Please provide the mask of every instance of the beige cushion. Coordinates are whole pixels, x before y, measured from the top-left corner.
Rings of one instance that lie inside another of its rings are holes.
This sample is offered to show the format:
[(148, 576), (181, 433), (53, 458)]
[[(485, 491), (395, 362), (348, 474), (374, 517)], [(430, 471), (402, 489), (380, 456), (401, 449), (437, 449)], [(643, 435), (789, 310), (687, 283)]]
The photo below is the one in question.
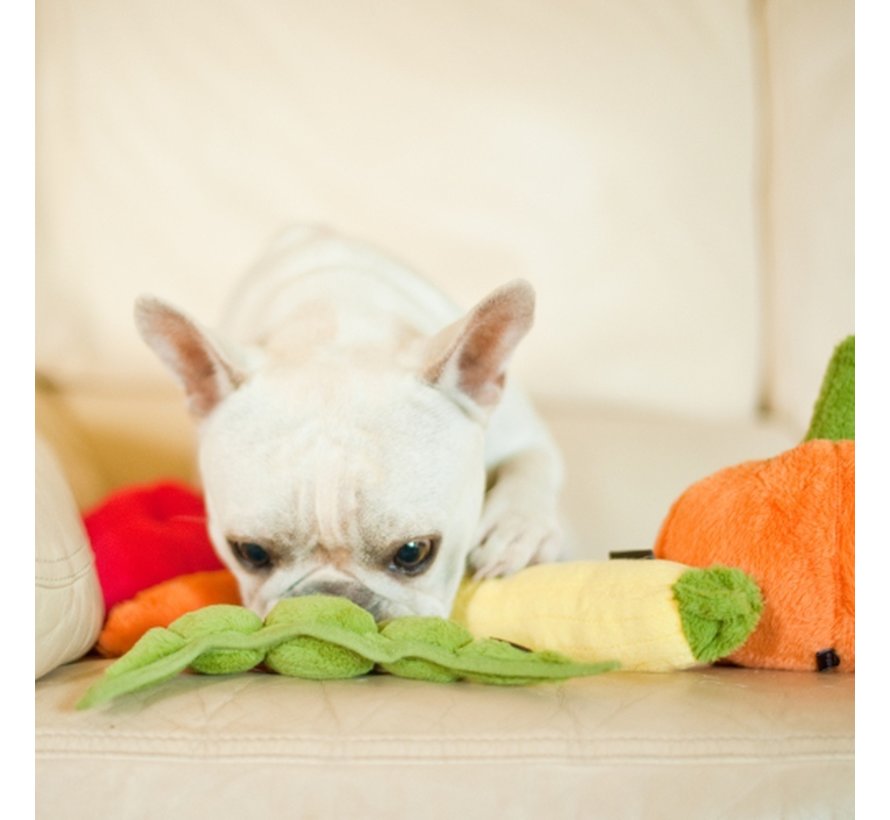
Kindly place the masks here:
[(44, 0), (38, 4), (38, 359), (41, 369), (67, 384), (77, 379), (121, 385), (165, 375), (132, 330), (132, 301), (141, 291), (157, 292), (213, 323), (225, 292), (275, 230), (293, 220), (323, 221), (377, 243), (410, 261), (466, 307), (511, 276), (527, 276), (539, 290), (539, 323), (518, 354), (517, 369), (533, 390), (547, 396), (634, 404), (705, 415), (750, 416), (758, 404), (761, 294), (757, 201), (760, 182), (752, 19), (748, 2), (531, 3), (511, 5), (485, 0), (466, 6), (446, 0), (341, 4), (246, 0), (127, 0)]
[(559, 684), (515, 689), (466, 684), (429, 684), (382, 676), (329, 683), (302, 681), (258, 673), (213, 679), (185, 676), (95, 711), (77, 712), (72, 706), (105, 666), (95, 660), (58, 670), (42, 682), (37, 694), (37, 817), (42, 818), (134, 818), (172, 816), (218, 820), (249, 817), (542, 818), (623, 818), (674, 817), (770, 820), (784, 816), (817, 818), (853, 816), (853, 675), (717, 669), (663, 674), (617, 673)]
[(770, 124), (770, 142), (766, 148), (769, 171), (766, 249), (766, 340), (769, 347), (768, 394), (772, 399), (772, 410), (805, 429), (832, 347), (854, 329), (854, 109), (853, 86), (854, 60), (854, 3), (850, 0), (786, 0), (764, 3), (769, 76), (764, 79), (765, 121)]
[(59, 665), (79, 658), (90, 649), (98, 636), (104, 614), (103, 600), (95, 571), (93, 556), (73, 497), (56, 459), (46, 443), (38, 436), (36, 440), (35, 553), (35, 676), (39, 678)]
[(100, 503), (112, 489), (167, 477), (195, 481), (195, 446), (194, 425), (188, 414), (183, 394), (171, 379), (156, 389), (115, 389), (112, 385), (90, 386), (38, 391), (38, 427), (50, 442), (63, 464), (82, 511)]
[(99, 502), (110, 489), (109, 476), (98, 456), (91, 431), (97, 420), (90, 414), (86, 414), (72, 404), (72, 391), (61, 390), (45, 379), (38, 377), (35, 394), (35, 424), (37, 435), (51, 451), (63, 473), (79, 509), (84, 510)]
[(794, 438), (782, 427), (756, 422), (703, 423), (661, 414), (545, 403), (540, 408), (564, 456), (567, 474), (562, 503), (574, 553), (579, 559), (604, 560), (612, 550), (651, 549), (661, 525), (673, 502), (690, 484), (722, 468), (753, 459), (772, 457), (794, 445)]

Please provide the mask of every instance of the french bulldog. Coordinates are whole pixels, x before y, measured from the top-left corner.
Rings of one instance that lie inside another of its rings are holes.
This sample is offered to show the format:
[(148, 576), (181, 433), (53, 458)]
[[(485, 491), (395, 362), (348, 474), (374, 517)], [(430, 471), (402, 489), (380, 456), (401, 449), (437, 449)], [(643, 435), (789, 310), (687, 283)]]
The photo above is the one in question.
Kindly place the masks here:
[(149, 296), (136, 300), (135, 317), (140, 335), (181, 383), (197, 425), (198, 467), (206, 502), (208, 531), (219, 557), (237, 578), (244, 604), (263, 617), (280, 598), (316, 593), (346, 596), (381, 620), (409, 614), (449, 616), (461, 579), (469, 571), (481, 578), (510, 574), (530, 564), (558, 559), (562, 541), (556, 510), (563, 465), (552, 439), (525, 396), (504, 377), (508, 359), (533, 324), (534, 292), (527, 282), (518, 279), (497, 288), (464, 316), (444, 295), (405, 266), (368, 245), (317, 227), (297, 226), (281, 234), (233, 292), (219, 329), (212, 331), (169, 304)]

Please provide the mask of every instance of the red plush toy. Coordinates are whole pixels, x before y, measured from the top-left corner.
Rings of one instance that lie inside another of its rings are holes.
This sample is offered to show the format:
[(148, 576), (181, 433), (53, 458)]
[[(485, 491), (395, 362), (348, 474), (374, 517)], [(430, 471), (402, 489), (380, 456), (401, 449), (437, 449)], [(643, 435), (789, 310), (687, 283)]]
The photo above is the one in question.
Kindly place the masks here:
[(123, 655), (149, 628), (166, 626), (185, 612), (220, 603), (241, 604), (236, 580), (223, 566), (207, 537), (204, 501), (197, 491), (182, 484), (168, 481), (150, 485), (120, 489), (85, 516), (85, 525), (94, 550), (97, 572), (105, 601), (106, 619), (96, 646), (98, 653), (111, 657)]
[(206, 516), (203, 501), (199, 493), (193, 489), (175, 482), (164, 482), (146, 486), (124, 488), (114, 493), (86, 515), (84, 521), (94, 552), (97, 571), (107, 612), (120, 602), (131, 599), (140, 591), (172, 578), (190, 573), (222, 569), (223, 565), (211, 546), (206, 530)]

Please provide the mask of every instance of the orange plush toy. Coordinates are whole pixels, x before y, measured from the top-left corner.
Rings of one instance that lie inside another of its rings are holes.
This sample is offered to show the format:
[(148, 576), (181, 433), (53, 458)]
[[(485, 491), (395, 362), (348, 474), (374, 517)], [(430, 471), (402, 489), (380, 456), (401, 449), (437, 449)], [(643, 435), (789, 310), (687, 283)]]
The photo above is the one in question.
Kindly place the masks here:
[(761, 588), (765, 605), (758, 628), (741, 649), (728, 658), (741, 666), (796, 670), (855, 670), (854, 626), (855, 614), (854, 564), (855, 560), (854, 492), (855, 485), (854, 400), (855, 349), (852, 335), (837, 347), (826, 374), (806, 439), (798, 446), (769, 460), (747, 462), (715, 473), (690, 487), (674, 504), (662, 526), (655, 548), (656, 557), (703, 567), (719, 564), (740, 568), (752, 576)]
[(241, 601), (236, 580), (228, 570), (222, 569), (180, 575), (140, 591), (133, 598), (119, 603), (110, 610), (96, 645), (96, 651), (107, 657), (118, 657), (126, 653), (146, 631), (155, 627), (165, 627), (186, 613), (214, 604), (240, 605)]

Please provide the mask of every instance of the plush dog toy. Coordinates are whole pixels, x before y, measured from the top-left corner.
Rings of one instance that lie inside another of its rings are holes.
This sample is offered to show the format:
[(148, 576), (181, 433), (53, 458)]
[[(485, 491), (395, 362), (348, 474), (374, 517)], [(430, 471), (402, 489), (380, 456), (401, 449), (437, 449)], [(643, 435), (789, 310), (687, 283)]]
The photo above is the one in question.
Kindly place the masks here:
[[(507, 578), (463, 582), (451, 617), (477, 637), (494, 637), (535, 650), (552, 650), (584, 662), (615, 660), (627, 671), (665, 671), (710, 663), (726, 655), (744, 642), (756, 624), (763, 605), (758, 587), (743, 572), (726, 568), (697, 569), (670, 561), (613, 560), (536, 565)], [(111, 610), (97, 646), (102, 654), (113, 657), (125, 653), (148, 629), (167, 625), (185, 613), (216, 604), (239, 604), (238, 591), (232, 575), (225, 570), (180, 576), (143, 591)]]
[(744, 646), (728, 658), (743, 666), (802, 670), (825, 669), (854, 670), (855, 576), (855, 459), (854, 424), (855, 340), (851, 335), (836, 348), (825, 375), (805, 442), (769, 460), (747, 462), (718, 472), (689, 487), (671, 508), (655, 544), (656, 556), (702, 567), (720, 563), (744, 569), (758, 582), (766, 601), (760, 625)]
[[(535, 566), (507, 579), (473, 583), (463, 588), (453, 620), (430, 617), (404, 617), (378, 625), (370, 614), (344, 598), (311, 596), (280, 600), (263, 622), (256, 614), (240, 606), (217, 604), (186, 613), (165, 628), (157, 626), (146, 631), (127, 654), (113, 664), (77, 705), (83, 709), (169, 679), (187, 668), (203, 674), (230, 674), (249, 671), (262, 663), (268, 670), (289, 676), (323, 680), (355, 677), (375, 671), (427, 681), (448, 682), (464, 679), (485, 684), (520, 685), (624, 669), (658, 671), (712, 662), (743, 643), (756, 625), (762, 605), (759, 589), (742, 571), (727, 568), (693, 569), (667, 561), (617, 561)], [(153, 589), (169, 593), (169, 582)], [(525, 646), (511, 642), (520, 636)]]
[(131, 599), (140, 592), (169, 579), (188, 574), (222, 569), (223, 565), (214, 550), (206, 532), (206, 517), (203, 499), (195, 489), (175, 481), (164, 481), (149, 485), (123, 488), (114, 492), (84, 516), (84, 524), (94, 553), (96, 570), (103, 594), (106, 614), (119, 604)]
[(401, 677), (440, 682), (464, 679), (490, 684), (517, 685), (602, 673), (618, 666), (613, 662), (578, 664), (553, 652), (534, 652), (497, 640), (477, 640), (462, 626), (441, 618), (413, 617), (394, 619), (380, 628), (369, 613), (345, 598), (318, 595), (280, 600), (263, 622), (255, 613), (240, 606), (214, 605), (181, 616), (167, 628), (153, 628), (125, 655), (107, 669), (104, 677), (78, 702), (78, 708), (89, 708), (126, 693), (165, 681), (187, 668), (210, 675), (244, 673), (263, 663), (268, 670), (288, 676), (320, 680), (351, 678), (366, 674), (375, 668)]

